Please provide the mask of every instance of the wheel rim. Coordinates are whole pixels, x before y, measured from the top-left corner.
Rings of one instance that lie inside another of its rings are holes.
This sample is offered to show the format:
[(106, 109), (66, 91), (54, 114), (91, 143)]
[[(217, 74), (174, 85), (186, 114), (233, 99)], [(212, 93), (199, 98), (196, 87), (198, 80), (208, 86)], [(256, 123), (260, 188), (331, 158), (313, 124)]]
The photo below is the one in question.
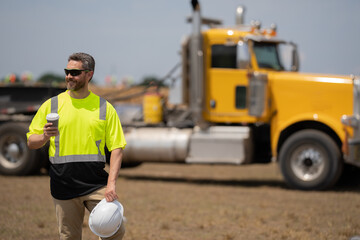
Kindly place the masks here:
[(27, 149), (26, 144), (24, 140), (21, 136), (8, 135), (4, 135), (1, 137), (0, 144), (0, 164), (3, 168), (12, 169), (19, 167), (24, 161), (24, 159), (26, 155)]
[(314, 145), (302, 145), (294, 151), (292, 155), (290, 160), (291, 168), (296, 177), (304, 181), (312, 181), (318, 178), (323, 173), (325, 166), (326, 153), (320, 148), (314, 147)]

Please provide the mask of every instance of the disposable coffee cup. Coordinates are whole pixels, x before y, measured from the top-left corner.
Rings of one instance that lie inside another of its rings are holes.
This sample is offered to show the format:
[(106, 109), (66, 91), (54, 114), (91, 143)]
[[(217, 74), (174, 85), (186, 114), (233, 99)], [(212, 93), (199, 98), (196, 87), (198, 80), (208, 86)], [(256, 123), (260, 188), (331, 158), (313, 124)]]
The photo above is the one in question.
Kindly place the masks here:
[(47, 115), (46, 118), (48, 123), (53, 123), (52, 127), (53, 126), (54, 127), (58, 127), (58, 125), (59, 115), (56, 113), (51, 113)]

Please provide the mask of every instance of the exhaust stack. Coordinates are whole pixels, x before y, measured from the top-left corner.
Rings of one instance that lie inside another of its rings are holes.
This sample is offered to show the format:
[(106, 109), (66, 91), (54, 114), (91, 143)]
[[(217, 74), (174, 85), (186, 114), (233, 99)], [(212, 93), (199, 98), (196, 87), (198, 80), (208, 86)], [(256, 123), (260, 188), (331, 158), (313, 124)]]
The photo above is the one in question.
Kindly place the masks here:
[(243, 25), (245, 21), (244, 20), (245, 10), (246, 10), (244, 6), (239, 6), (238, 8), (237, 6), (236, 13), (236, 25)]
[(204, 88), (203, 79), (204, 74), (203, 69), (203, 58), (202, 43), (201, 26), (202, 22), (200, 10), (200, 3), (196, 0), (192, 0), (191, 3), (193, 8), (192, 25), (192, 31), (190, 39), (190, 59), (191, 63), (190, 68), (190, 81), (189, 85), (190, 89), (190, 109), (195, 124), (199, 126), (202, 129), (207, 128), (202, 116), (203, 106), (203, 86)]

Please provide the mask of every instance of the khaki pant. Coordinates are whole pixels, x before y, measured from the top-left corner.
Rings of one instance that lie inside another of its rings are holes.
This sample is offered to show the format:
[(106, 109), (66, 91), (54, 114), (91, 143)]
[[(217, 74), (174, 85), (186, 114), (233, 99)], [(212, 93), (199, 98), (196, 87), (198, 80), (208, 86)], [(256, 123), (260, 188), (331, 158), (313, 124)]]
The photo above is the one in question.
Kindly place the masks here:
[[(53, 202), (54, 201), (57, 219), (60, 237), (60, 240), (81, 240), (82, 236), (82, 229), (84, 216), (85, 212), (85, 208), (90, 212), (104, 197), (105, 191), (105, 187), (104, 187), (88, 195), (68, 200), (60, 200), (53, 198)], [(108, 238), (102, 238), (100, 239), (113, 240), (121, 240), (125, 233), (125, 225), (123, 221), (118, 231), (112, 236)]]

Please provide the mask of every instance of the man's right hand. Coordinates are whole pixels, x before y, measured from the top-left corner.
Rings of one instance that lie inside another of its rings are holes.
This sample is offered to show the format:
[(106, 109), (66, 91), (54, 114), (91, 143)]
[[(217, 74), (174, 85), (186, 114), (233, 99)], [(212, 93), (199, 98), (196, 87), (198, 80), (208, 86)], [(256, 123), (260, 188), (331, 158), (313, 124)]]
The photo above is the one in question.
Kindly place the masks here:
[(29, 148), (32, 149), (38, 149), (45, 145), (49, 140), (51, 137), (59, 135), (59, 132), (57, 127), (52, 127), (52, 123), (46, 123), (43, 129), (44, 133), (39, 135), (40, 134), (32, 134), (29, 138), (27, 143)]
[(47, 142), (50, 138), (50, 137), (59, 135), (59, 132), (57, 127), (52, 127), (53, 123), (47, 123), (44, 125), (43, 132), (44, 130), (44, 135), (47, 139), (48, 137)]

